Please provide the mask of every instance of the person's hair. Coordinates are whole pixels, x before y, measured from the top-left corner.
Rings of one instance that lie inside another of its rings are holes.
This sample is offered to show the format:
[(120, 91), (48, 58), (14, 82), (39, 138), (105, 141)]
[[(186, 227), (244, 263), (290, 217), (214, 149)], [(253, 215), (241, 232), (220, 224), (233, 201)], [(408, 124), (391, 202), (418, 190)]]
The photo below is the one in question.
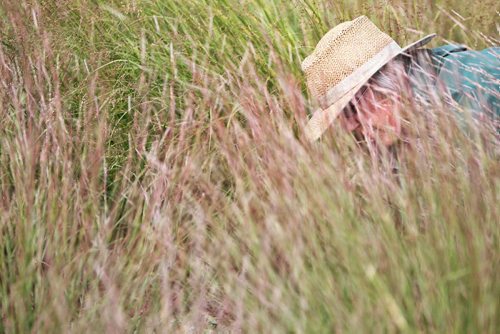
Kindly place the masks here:
[(367, 87), (373, 88), (372, 89), (377, 92), (386, 95), (391, 95), (394, 97), (399, 97), (404, 90), (408, 88), (406, 84), (407, 80), (407, 73), (404, 61), (396, 58), (383, 67), (373, 76), (369, 80), (356, 94), (349, 104), (345, 107), (344, 112), (349, 115), (357, 112), (356, 111), (355, 103), (361, 99)]
[(388, 63), (369, 80), (367, 84), (369, 86), (374, 90), (380, 93), (385, 94), (395, 94), (400, 95), (401, 91), (406, 88), (403, 82), (406, 82), (407, 74), (405, 65), (402, 60), (396, 59)]

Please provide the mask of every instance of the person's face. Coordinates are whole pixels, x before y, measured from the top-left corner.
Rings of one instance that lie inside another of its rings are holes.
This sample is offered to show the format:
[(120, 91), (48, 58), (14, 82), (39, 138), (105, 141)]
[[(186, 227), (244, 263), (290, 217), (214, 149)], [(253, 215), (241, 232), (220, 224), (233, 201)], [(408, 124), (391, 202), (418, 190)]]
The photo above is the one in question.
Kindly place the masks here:
[(351, 104), (340, 116), (340, 120), (343, 128), (352, 133), (359, 139), (363, 138), (368, 141), (373, 142), (377, 142), (387, 146), (394, 144), (398, 139), (401, 133), (401, 127), (399, 117), (400, 102), (398, 98), (392, 97), (378, 92), (368, 85)]

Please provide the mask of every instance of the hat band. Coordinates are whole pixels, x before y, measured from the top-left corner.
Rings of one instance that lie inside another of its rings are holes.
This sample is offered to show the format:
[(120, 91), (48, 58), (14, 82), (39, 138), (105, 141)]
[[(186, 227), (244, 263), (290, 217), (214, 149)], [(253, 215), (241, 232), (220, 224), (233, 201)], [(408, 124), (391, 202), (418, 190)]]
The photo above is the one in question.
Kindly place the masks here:
[(327, 108), (338, 100), (364, 80), (367, 80), (388, 62), (402, 51), (402, 48), (394, 41), (392, 41), (368, 61), (358, 68), (351, 74), (345, 78), (336, 85), (331, 88), (322, 96), (318, 98), (318, 102), (323, 109)]

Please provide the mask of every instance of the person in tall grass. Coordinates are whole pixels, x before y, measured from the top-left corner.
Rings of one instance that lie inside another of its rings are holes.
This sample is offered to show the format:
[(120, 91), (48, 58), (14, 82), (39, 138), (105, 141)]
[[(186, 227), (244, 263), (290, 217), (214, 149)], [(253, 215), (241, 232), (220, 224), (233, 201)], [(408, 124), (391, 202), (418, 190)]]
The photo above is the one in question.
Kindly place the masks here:
[(463, 46), (447, 45), (431, 49), (421, 48), (437, 35), (431, 34), (402, 49), (390, 36), (381, 31), (364, 15), (353, 20), (342, 23), (332, 29), (320, 40), (312, 54), (303, 61), (302, 68), (306, 76), (308, 87), (312, 95), (319, 102), (320, 108), (314, 112), (305, 129), (306, 137), (312, 141), (319, 139), (337, 118), (341, 122), (342, 128), (353, 133), (357, 138), (390, 146), (400, 139), (405, 118), (401, 117), (403, 109), (407, 110), (407, 101), (431, 104), (438, 101), (446, 101), (447, 106), (463, 119), (465, 112), (470, 111), (474, 119), (492, 121), (498, 125), (500, 110), (499, 100), (500, 92), (500, 48), (491, 48), (480, 51), (472, 51)]

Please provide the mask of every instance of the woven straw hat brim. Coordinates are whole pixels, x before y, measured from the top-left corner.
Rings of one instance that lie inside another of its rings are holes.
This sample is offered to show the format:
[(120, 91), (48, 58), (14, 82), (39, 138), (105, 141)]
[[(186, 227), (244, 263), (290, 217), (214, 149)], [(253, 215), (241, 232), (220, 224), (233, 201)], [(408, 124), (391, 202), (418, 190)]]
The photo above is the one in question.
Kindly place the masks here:
[(315, 111), (306, 126), (305, 131), (306, 138), (310, 141), (314, 141), (321, 137), (321, 136), (339, 115), (356, 94), (368, 81), (375, 74), (385, 65), (395, 58), (412, 50), (420, 47), (430, 42), (437, 34), (431, 34), (401, 49), (396, 53), (384, 59), (375, 66), (367, 69), (358, 77), (352, 88), (347, 93), (335, 100), (335, 102), (326, 108), (320, 108)]
[(434, 38), (438, 35), (434, 34), (436, 33), (425, 36), (424, 38), (420, 39), (415, 42), (410, 44), (402, 49), (402, 53), (409, 51), (413, 49), (418, 48), (427, 44)]

